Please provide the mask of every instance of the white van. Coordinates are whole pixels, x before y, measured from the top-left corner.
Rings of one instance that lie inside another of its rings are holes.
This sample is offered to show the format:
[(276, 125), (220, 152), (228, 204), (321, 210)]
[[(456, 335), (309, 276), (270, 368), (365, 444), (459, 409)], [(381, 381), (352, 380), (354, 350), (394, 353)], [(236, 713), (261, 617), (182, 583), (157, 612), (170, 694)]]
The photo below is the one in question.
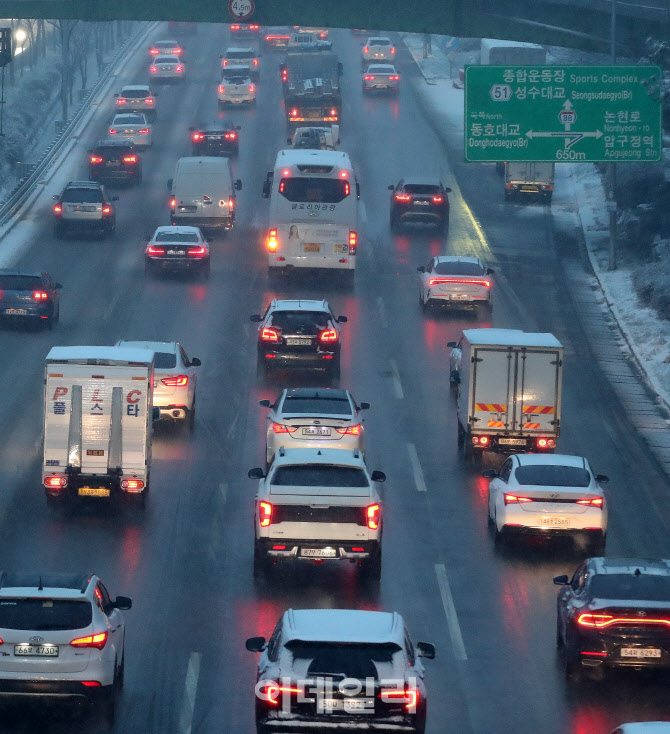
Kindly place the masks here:
[(180, 158), (177, 162), (173, 178), (168, 181), (168, 189), (170, 193), (171, 224), (196, 226), (206, 230), (223, 227), (230, 230), (234, 225), (236, 201), (235, 191), (242, 189), (242, 182), (238, 179), (233, 183), (232, 172), (229, 159), (225, 157), (198, 156)]

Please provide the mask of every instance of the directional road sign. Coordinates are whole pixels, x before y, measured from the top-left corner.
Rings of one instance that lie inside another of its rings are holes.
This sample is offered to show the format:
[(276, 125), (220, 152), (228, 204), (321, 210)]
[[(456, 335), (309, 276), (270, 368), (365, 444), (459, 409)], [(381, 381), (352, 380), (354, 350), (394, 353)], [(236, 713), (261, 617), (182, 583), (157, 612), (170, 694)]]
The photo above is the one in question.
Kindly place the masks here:
[(479, 65), (465, 67), (465, 160), (473, 161), (659, 161), (662, 155), (660, 87), (661, 69), (654, 66), (500, 66)]

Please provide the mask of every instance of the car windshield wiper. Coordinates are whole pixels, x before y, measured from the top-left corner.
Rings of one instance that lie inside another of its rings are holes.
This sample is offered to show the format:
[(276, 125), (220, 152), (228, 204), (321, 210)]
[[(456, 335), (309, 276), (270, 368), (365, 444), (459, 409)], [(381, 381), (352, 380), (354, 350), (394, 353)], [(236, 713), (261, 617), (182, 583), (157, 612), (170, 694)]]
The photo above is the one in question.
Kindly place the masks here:
[(347, 678), (347, 675), (344, 673), (320, 672), (309, 672), (310, 677), (323, 677), (343, 679)]

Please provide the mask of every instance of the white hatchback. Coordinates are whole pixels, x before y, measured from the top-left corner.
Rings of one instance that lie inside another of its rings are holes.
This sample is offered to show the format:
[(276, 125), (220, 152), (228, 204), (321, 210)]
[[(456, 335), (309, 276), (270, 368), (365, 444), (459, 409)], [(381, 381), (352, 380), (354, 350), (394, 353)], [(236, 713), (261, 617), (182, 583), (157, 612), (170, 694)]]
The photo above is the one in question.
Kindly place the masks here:
[(132, 601), (126, 597), (111, 598), (97, 575), (50, 573), (13, 573), (3, 572), (0, 577), (0, 701), (28, 702), (33, 696), (38, 707), (46, 699), (84, 703), (89, 702), (100, 707), (107, 720), (113, 723), (116, 695), (123, 684), (125, 656), (125, 626), (122, 610), (131, 609)]
[(608, 477), (599, 474), (594, 476), (586, 459), (578, 456), (552, 454), (516, 454), (507, 458), (498, 473), (489, 469), (482, 474), (489, 479), (488, 520), (494, 531), (497, 542), (512, 534), (563, 535), (586, 538), (591, 556), (603, 556), (607, 529), (607, 505), (605, 495), (599, 484), (609, 481)]
[(133, 143), (138, 147), (149, 148), (152, 144), (152, 126), (148, 121), (145, 113), (118, 113), (114, 118), (109, 129), (109, 137), (116, 139), (124, 139)]
[(227, 105), (253, 105), (256, 101), (256, 85), (252, 82), (250, 66), (246, 65), (236, 64), (231, 64), (222, 69), (221, 79), (217, 89), (219, 107)]
[(421, 266), (416, 269), (420, 272), (419, 301), (424, 310), (434, 304), (440, 303), (457, 307), (462, 306), (478, 306), (488, 313), (492, 306), (491, 298), (493, 282), (491, 277), (494, 273), (493, 269), (487, 268), (478, 257), (436, 256), (431, 259), (427, 266)]
[(363, 69), (371, 62), (379, 62), (383, 61), (390, 62), (394, 61), (396, 51), (391, 41), (388, 37), (369, 37), (363, 48), (362, 61)]
[(139, 341), (128, 341), (120, 340), (115, 345), (155, 351), (155, 361), (153, 405), (159, 407), (161, 420), (170, 420), (187, 424), (191, 431), (194, 426), (196, 403), (197, 371), (193, 368), (201, 366), (201, 361), (197, 358), (189, 358), (179, 342)]
[(159, 55), (154, 58), (149, 68), (150, 78), (154, 81), (158, 82), (167, 81), (182, 81), (185, 76), (185, 63), (177, 56)]

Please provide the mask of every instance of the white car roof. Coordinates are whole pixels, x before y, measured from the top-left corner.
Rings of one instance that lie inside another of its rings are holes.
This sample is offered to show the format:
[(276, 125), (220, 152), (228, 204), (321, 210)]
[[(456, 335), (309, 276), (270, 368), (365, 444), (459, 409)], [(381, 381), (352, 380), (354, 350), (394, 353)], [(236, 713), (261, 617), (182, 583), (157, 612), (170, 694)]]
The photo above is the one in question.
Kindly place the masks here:
[(404, 643), (403, 634), (404, 626), (400, 614), (365, 610), (319, 609), (297, 610), (289, 609), (285, 614), (285, 624), (283, 634), (285, 640), (299, 640), (303, 641), (382, 644), (390, 642), (395, 643), (402, 647)]
[(289, 448), (284, 450), (283, 455), (280, 449), (275, 456), (275, 465), (326, 464), (338, 466), (350, 466), (363, 468), (367, 470), (362, 456), (358, 450), (346, 451), (348, 450), (337, 448)]
[(126, 85), (122, 87), (122, 93), (129, 91), (150, 91), (150, 86), (146, 85)]
[(351, 169), (353, 168), (348, 154), (341, 151), (315, 150), (306, 149), (285, 149), (279, 151), (277, 157), (274, 169), (300, 165), (323, 165)]
[(153, 352), (158, 352), (177, 353), (178, 347), (177, 342), (145, 341), (130, 341), (120, 340), (117, 344), (117, 346), (129, 347), (149, 350)]
[(558, 341), (554, 335), (549, 333), (530, 333), (519, 330), (494, 328), (483, 328), (481, 329), (469, 329), (463, 331), (463, 335), (471, 344), (482, 345), (522, 346), (529, 347), (543, 347), (562, 348), (562, 344)]
[(515, 454), (519, 461), (520, 465), (524, 466), (533, 465), (558, 466), (569, 466), (581, 468), (589, 468), (588, 461), (584, 458), (576, 455), (546, 454), (535, 453), (533, 454)]
[(616, 732), (620, 731), (624, 734), (670, 734), (670, 722), (642, 722), (623, 724), (615, 730)]
[(129, 113), (119, 113), (114, 116), (113, 123), (120, 124), (124, 124), (124, 119), (130, 118), (132, 119), (127, 120), (128, 123), (145, 120), (147, 119), (143, 113), (127, 112)]
[(382, 41), (391, 45), (391, 41), (390, 38), (386, 37), (369, 37), (366, 45), (376, 45), (377, 40), (378, 41)]
[(255, 50), (251, 47), (227, 47), (225, 54), (232, 52), (240, 53), (241, 52), (248, 53), (251, 55), (255, 55)]
[(441, 256), (438, 256), (434, 258), (437, 263), (464, 263), (481, 264), (481, 260), (477, 257), (469, 256), (458, 256), (445, 255)]
[(324, 300), (320, 300), (302, 299), (298, 300), (286, 299), (280, 300), (273, 300), (272, 304), (273, 310), (304, 310), (308, 311), (313, 310), (328, 310), (328, 303)]
[(368, 72), (373, 71), (392, 73), (395, 74), (396, 72), (394, 65), (390, 64), (370, 64), (367, 70)]
[(153, 351), (136, 348), (113, 346), (57, 346), (51, 348), (46, 358), (46, 362), (72, 362), (82, 364), (87, 364), (89, 360), (96, 360), (102, 363), (114, 364), (130, 362), (148, 365), (153, 363), (154, 355)]
[(197, 234), (202, 237), (202, 233), (198, 227), (188, 226), (182, 225), (178, 226), (172, 225), (165, 225), (157, 227), (152, 238), (160, 233), (167, 232), (178, 234), (188, 234), (193, 233)]

